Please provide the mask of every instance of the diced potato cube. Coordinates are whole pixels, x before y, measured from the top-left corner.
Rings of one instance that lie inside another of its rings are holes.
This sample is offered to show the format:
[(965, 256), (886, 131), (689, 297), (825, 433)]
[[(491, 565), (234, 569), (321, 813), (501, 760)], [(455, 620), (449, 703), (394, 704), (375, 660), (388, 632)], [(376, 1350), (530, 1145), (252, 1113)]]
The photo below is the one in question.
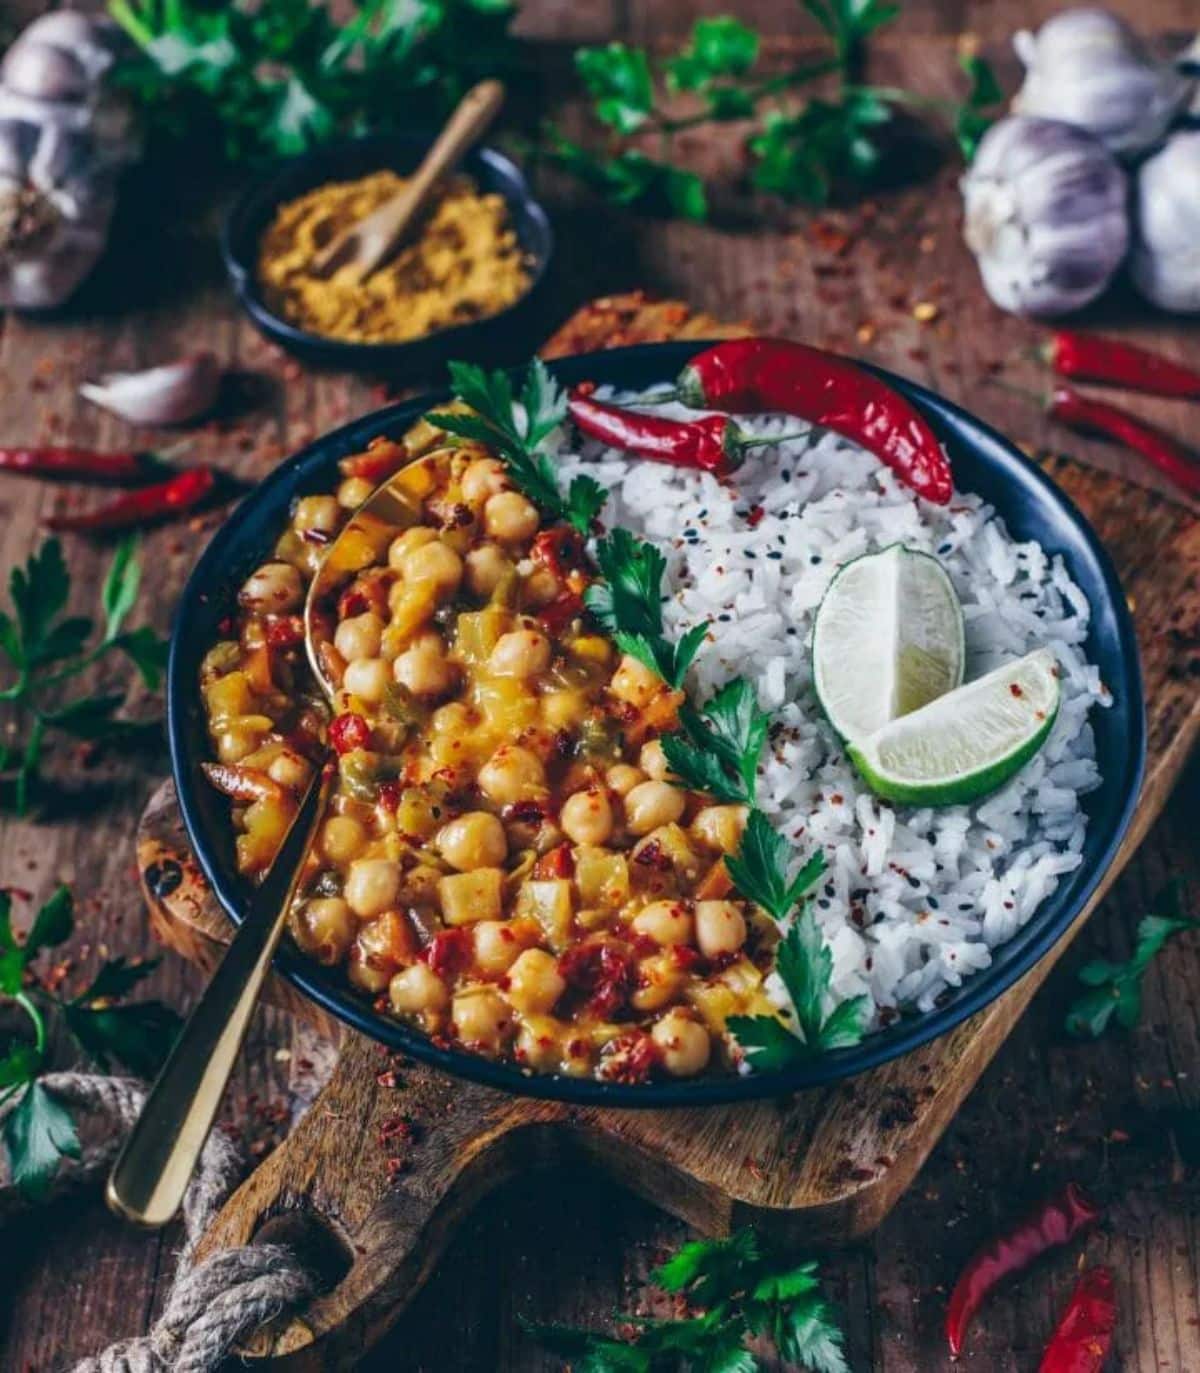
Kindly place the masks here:
[(206, 702), (212, 722), (216, 725), (222, 720), (230, 717), (247, 715), (254, 712), (255, 696), (247, 675), (239, 670), (234, 670), (209, 684), (205, 689)]
[(627, 654), (623, 658), (610, 683), (610, 689), (616, 697), (642, 709), (664, 686), (663, 680), (637, 659)]
[(500, 868), (481, 868), (473, 871), (443, 877), (437, 885), (444, 921), (451, 926), (467, 925), (480, 920), (500, 918), (502, 906), (501, 900), (503, 873)]
[(575, 851), (575, 876), (581, 904), (586, 907), (619, 908), (629, 902), (630, 884), (627, 860), (623, 854), (601, 848), (583, 846)]
[(456, 624), (456, 649), (466, 663), (476, 665), (485, 662), (498, 641), (512, 626), (513, 615), (503, 607), (489, 606), (479, 611), (459, 614)]
[(560, 951), (566, 948), (570, 940), (573, 912), (571, 883), (568, 879), (528, 880), (522, 887), (518, 898), (517, 913), (536, 919), (544, 931), (553, 950)]
[(655, 861), (647, 866), (658, 866), (661, 861), (669, 862), (678, 875), (690, 882), (697, 878), (706, 865), (691, 844), (685, 831), (676, 823), (668, 823), (655, 829), (638, 842), (633, 851), (633, 856), (635, 863), (643, 853), (653, 854)]
[(521, 680), (509, 677), (498, 677), (477, 680), (474, 687), (474, 703), (482, 714), (491, 733), (501, 738), (513, 738), (535, 722), (538, 711), (538, 701)]

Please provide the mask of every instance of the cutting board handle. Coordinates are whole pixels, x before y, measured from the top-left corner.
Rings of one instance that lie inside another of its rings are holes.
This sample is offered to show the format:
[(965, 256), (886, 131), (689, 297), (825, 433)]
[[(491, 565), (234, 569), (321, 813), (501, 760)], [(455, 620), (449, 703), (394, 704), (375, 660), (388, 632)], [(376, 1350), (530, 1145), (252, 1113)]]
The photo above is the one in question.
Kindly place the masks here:
[(351, 1368), (395, 1320), (428, 1275), (459, 1220), (486, 1193), (519, 1170), (555, 1157), (565, 1107), (520, 1101), (483, 1087), (447, 1079), (420, 1065), (397, 1064), (371, 1042), (355, 1034), (347, 1037), (333, 1075), (303, 1120), (226, 1203), (199, 1244), (196, 1259), (261, 1239), (294, 1244), (319, 1271), (325, 1290), (307, 1308), (279, 1322), (245, 1351), (279, 1369)]

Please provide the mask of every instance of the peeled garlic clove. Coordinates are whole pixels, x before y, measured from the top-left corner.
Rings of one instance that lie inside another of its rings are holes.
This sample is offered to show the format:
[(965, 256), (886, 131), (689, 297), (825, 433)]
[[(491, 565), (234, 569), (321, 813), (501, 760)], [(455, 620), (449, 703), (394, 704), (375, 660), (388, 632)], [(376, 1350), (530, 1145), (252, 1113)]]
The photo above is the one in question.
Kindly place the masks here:
[(1139, 169), (1135, 190), (1134, 247), (1130, 265), (1133, 280), (1140, 293), (1161, 308), (1182, 313), (1200, 312), (1200, 129), (1177, 133)]
[(212, 352), (203, 352), (139, 372), (107, 374), (99, 382), (81, 385), (79, 391), (84, 397), (135, 424), (164, 425), (182, 423), (195, 418), (212, 408), (216, 400), (221, 376), (220, 366)]
[(81, 101), (88, 93), (90, 84), (87, 71), (71, 53), (61, 48), (23, 36), (9, 50), (0, 66), (0, 80), (10, 90), (32, 99), (59, 102)]
[(1037, 316), (1066, 314), (1082, 307), (1103, 291), (1123, 260), (1129, 242), (1125, 175), (1105, 146), (1087, 133), (1061, 122), (1015, 115), (997, 123), (987, 132), (961, 185), (965, 206), (965, 238), (978, 262), (987, 293), (997, 305), (1012, 312)]
[(1048, 19), (1036, 35), (1026, 30), (1014, 35), (1013, 46), (1026, 68), (1026, 80), (1012, 102), (1013, 112), (1061, 120), (1095, 134), (1114, 154), (1133, 156), (1158, 143), (1194, 86), (1172, 63), (1157, 61), (1122, 20), (1100, 9), (1072, 9)]

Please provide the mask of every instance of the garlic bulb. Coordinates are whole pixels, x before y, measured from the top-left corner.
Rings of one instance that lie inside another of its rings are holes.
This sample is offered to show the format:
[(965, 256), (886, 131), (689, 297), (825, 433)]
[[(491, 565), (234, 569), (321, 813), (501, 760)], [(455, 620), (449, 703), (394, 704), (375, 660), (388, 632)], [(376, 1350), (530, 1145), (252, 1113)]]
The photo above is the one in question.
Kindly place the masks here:
[(1200, 312), (1200, 129), (1173, 134), (1167, 144), (1140, 168), (1137, 178), (1135, 196), (1134, 246), (1131, 263), (1133, 281), (1142, 295), (1163, 309), (1187, 313)]
[(102, 80), (115, 58), (120, 31), (110, 21), (71, 11), (54, 11), (32, 22), (11, 46), (0, 65), (0, 306), (37, 309), (61, 305), (84, 279), (104, 250), (115, 202), (117, 175), (140, 151), (129, 105), (106, 89)]
[(183, 423), (196, 418), (212, 408), (217, 398), (221, 379), (221, 367), (212, 352), (203, 351), (141, 371), (105, 374), (98, 382), (81, 384), (79, 391), (83, 397), (135, 424), (164, 425)]
[(978, 261), (987, 293), (998, 306), (1020, 314), (1041, 315), (1065, 314), (1084, 306), (1103, 291), (1124, 258), (1129, 239), (1125, 175), (1110, 153), (1093, 136), (1062, 122), (1014, 115), (994, 125), (984, 137), (961, 187), (965, 203), (965, 238)]
[(1014, 112), (1060, 120), (1090, 131), (1115, 154), (1134, 156), (1159, 142), (1176, 113), (1189, 97), (1194, 85), (1174, 64), (1155, 60), (1123, 21), (1101, 9), (1069, 9), (1048, 20), (1036, 35), (1024, 29), (1014, 36), (1013, 45), (1026, 70), (1024, 83), (1011, 104)]

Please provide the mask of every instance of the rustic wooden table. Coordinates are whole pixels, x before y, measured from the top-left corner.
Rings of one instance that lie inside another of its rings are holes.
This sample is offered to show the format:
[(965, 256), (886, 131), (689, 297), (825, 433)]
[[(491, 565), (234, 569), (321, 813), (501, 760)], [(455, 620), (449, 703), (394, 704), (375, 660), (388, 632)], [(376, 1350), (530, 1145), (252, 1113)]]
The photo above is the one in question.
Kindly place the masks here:
[[(1089, 1241), (1088, 1256), (1114, 1265), (1122, 1310), (1115, 1366), (1137, 1372), (1200, 1370), (1199, 1034), (1200, 940), (1184, 935), (1148, 974), (1143, 1021), (1133, 1033), (1085, 1045), (1065, 1040), (1060, 1025), (1077, 966), (1090, 955), (1126, 956), (1137, 917), (1169, 874), (1200, 893), (1200, 855), (1194, 838), (1200, 783), (1194, 767), (1139, 856), (1039, 996), (910, 1191), (868, 1246), (827, 1258), (829, 1288), (845, 1310), (853, 1369), (929, 1371), (947, 1366), (939, 1333), (945, 1286), (976, 1242), (1044, 1184), (1074, 1175), (1098, 1183), (1116, 1200), (1108, 1224)], [(983, 382), (990, 364), (1005, 363), (1016, 380), (1035, 381), (1033, 366), (1016, 360), (1038, 333), (990, 307), (960, 241), (954, 167), (947, 166), (923, 185), (877, 198), (868, 208), (817, 217), (756, 206), (757, 226), (654, 224), (596, 207), (549, 177), (543, 186), (557, 217), (561, 248), (548, 326), (586, 297), (640, 285), (685, 298), (700, 308), (866, 356), (939, 388), (1031, 447), (1053, 447), (1157, 485), (1111, 449), (1054, 431), (1023, 401)], [(60, 320), (3, 319), (0, 341), (0, 434), (7, 441), (65, 438), (106, 446), (128, 441), (126, 429), (75, 399), (76, 383), (91, 372), (208, 346), (254, 380), (237, 425), (204, 430), (193, 452), (253, 479), (302, 441), (377, 403), (366, 382), (304, 371), (267, 348), (233, 306), (216, 261), (209, 196), (182, 176), (170, 194), (147, 199), (177, 206), (166, 226), (130, 212), (112, 257), (74, 310)], [(534, 1370), (559, 1366), (521, 1333), (516, 1318), (597, 1323), (644, 1300), (643, 1279), (662, 1249), (683, 1239), (683, 1227), (594, 1178), (549, 1172), (515, 1183), (486, 1203), (463, 1229), (436, 1274), (371, 1367), (434, 1370)], [(173, 1236), (146, 1238), (119, 1227), (93, 1198), (60, 1203), (5, 1230), (0, 1249), (0, 1363), (6, 1369), (50, 1369), (147, 1325), (171, 1274)], [(151, 948), (131, 871), (135, 819), (166, 763), (160, 756), (80, 775), (65, 755), (63, 812), (48, 822), (0, 822), (0, 881), (43, 898), (59, 880), (74, 883), (81, 914), (73, 952), (81, 974), (105, 953), (145, 954)], [(875, 76), (938, 95), (954, 92), (956, 36), (972, 31), (1011, 83), (1007, 34), (1059, 8), (1048, 0), (911, 0), (901, 21), (878, 44)], [(544, 45), (549, 95), (570, 127), (578, 117), (560, 79), (571, 45), (617, 38), (670, 45), (705, 7), (690, 0), (526, 0), (520, 30)], [(987, 1371), (1030, 1370), (1071, 1278), (1067, 1257), (989, 1305), (964, 1366)], [(234, 1088), (231, 1117), (250, 1144), (268, 1137), (286, 1108), (288, 1027), (280, 1012), (260, 1014)], [(212, 523), (157, 531), (145, 541), (146, 591), (140, 612), (165, 631), (174, 599)], [(64, 489), (8, 480), (0, 488), (0, 565), (11, 568), (37, 544), (39, 519), (73, 499)], [(1118, 293), (1092, 320), (1180, 356), (1198, 354), (1196, 328), (1151, 315)], [(800, 6), (744, 0), (730, 8), (768, 33), (771, 61), (793, 59), (813, 34)], [(1179, 37), (1197, 24), (1196, 0), (1123, 0), (1119, 7), (1148, 31)], [(73, 609), (90, 610), (104, 554), (72, 541)], [(195, 972), (171, 958), (156, 973), (150, 990), (183, 1008), (198, 991)], [(1138, 408), (1200, 447), (1198, 412), (1137, 401)], [(732, 163), (732, 146), (693, 148), (693, 156)], [(937, 305), (936, 320), (920, 324), (912, 309), (924, 301)]]

